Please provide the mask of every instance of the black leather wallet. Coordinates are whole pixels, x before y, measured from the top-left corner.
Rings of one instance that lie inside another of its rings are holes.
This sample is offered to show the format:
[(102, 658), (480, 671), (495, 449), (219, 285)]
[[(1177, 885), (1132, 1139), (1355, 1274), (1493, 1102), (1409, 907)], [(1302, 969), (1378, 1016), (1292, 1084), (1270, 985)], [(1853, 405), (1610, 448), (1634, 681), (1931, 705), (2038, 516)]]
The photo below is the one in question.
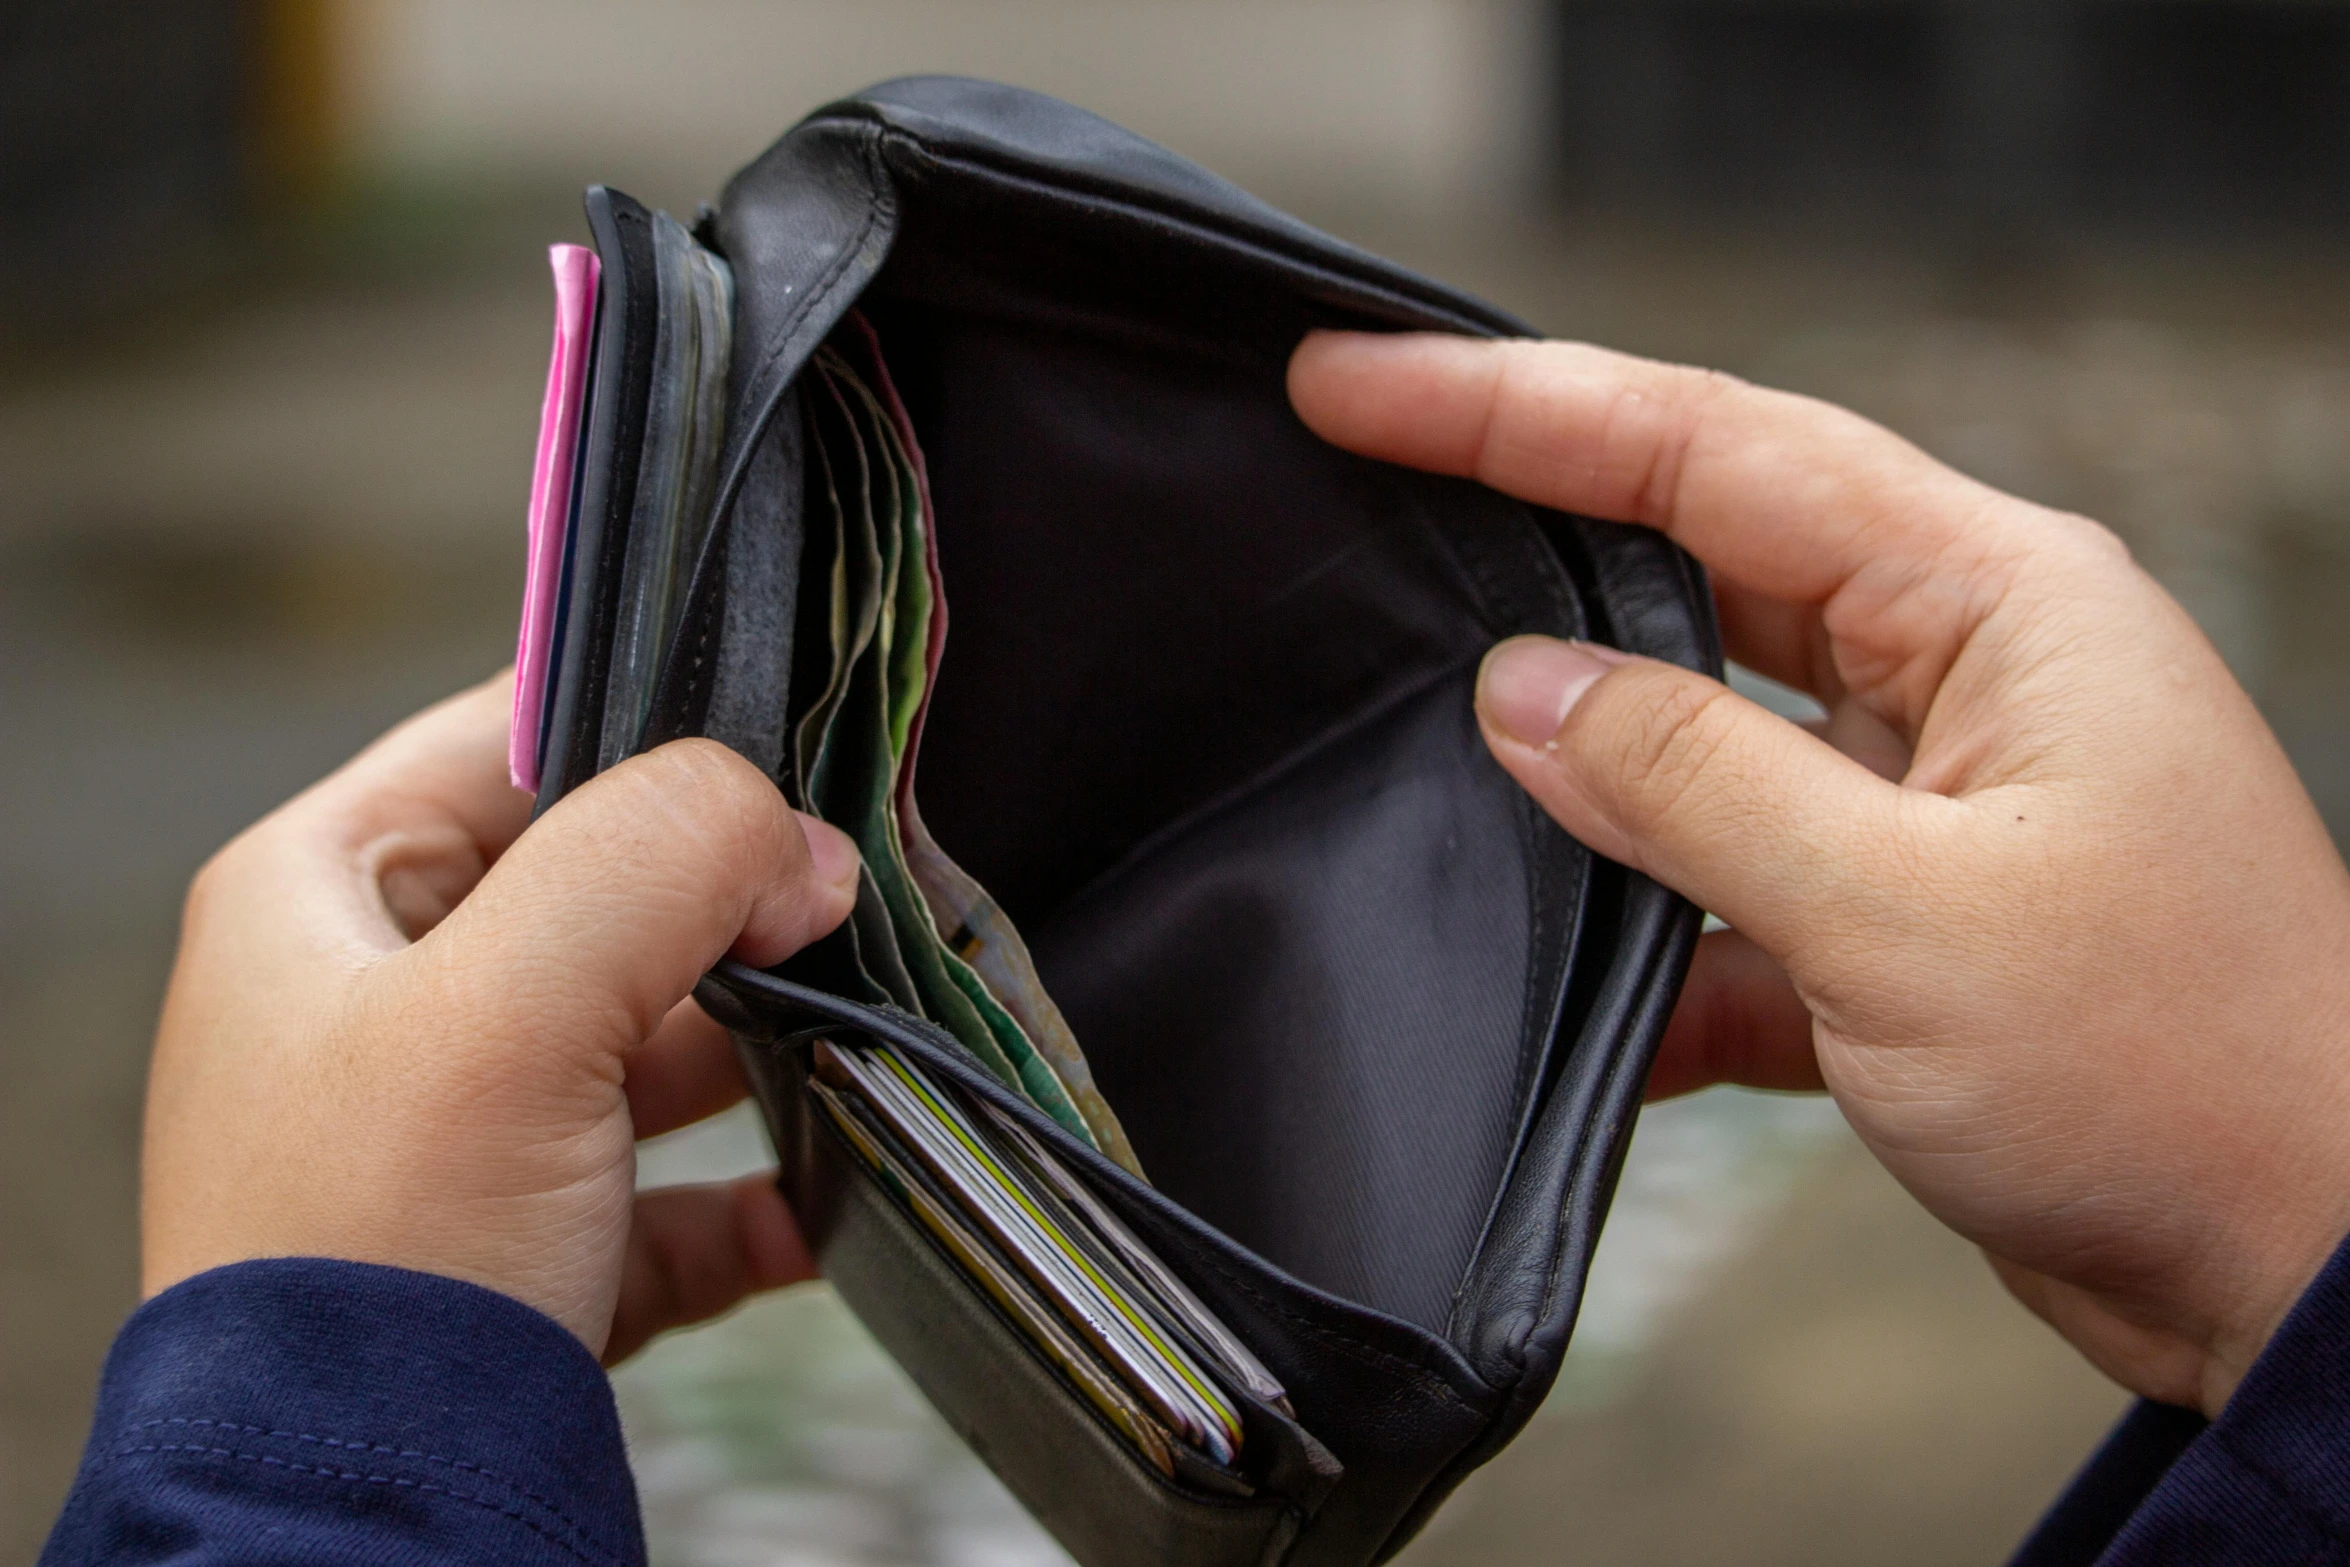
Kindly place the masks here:
[[(1494, 640), (1523, 631), (1587, 638), (1718, 674), (1710, 599), (1696, 564), (1653, 532), (1550, 513), (1480, 487), (1361, 460), (1316, 440), (1286, 403), (1285, 361), (1313, 327), (1519, 335), (1511, 317), (1327, 237), (1102, 119), (1027, 92), (962, 79), (903, 79), (818, 110), (736, 177), (695, 235), (733, 269), (730, 415), (635, 749), (698, 733), (726, 742), (798, 793), (793, 716), (806, 710), (823, 563), (809, 553), (811, 362), (856, 309), (887, 362), (926, 460), (954, 626), (922, 735), (922, 815), (1018, 923), (1152, 1184), (1103, 1157), (920, 1018), (861, 997), (821, 949), (768, 973), (725, 964), (698, 993), (739, 1040), (782, 1160), (784, 1187), (840, 1294), (1021, 1501), (1088, 1567), (1358, 1566), (1392, 1554), (1535, 1410), (1556, 1375), (1651, 1060), (1699, 928), (1693, 907), (1570, 840), (1491, 761), (1471, 716), (1475, 669)], [(1149, 1465), (824, 1115), (810, 1062), (825, 1041), (876, 1041), (1032, 1136), (1239, 1337), (1287, 1391), (1287, 1406), (1242, 1398), (1239, 1456), (1206, 1479)], [(642, 208), (599, 194), (590, 210), (605, 259), (594, 420), (586, 433), (540, 797), (542, 809), (608, 759), (620, 559), (647, 397), (645, 272), (656, 263)]]

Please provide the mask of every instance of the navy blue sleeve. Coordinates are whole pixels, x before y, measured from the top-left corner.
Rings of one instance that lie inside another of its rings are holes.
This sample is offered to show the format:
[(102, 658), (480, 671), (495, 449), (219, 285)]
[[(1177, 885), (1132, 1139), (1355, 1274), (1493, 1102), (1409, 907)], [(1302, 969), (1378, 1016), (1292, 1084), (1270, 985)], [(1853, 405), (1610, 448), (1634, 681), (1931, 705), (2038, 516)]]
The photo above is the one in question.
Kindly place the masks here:
[(2011, 1567), (2137, 1567), (2143, 1564), (2350, 1564), (2350, 1241), (2344, 1242), (2295, 1307), (2215, 1423), (2186, 1410), (2142, 1402), (2125, 1418), (2012, 1560)]
[(646, 1559), (637, 1500), (609, 1382), (586, 1346), (551, 1318), (496, 1292), (434, 1275), (324, 1259), (240, 1263), (189, 1279), (138, 1308), (117, 1337), (104, 1368), (93, 1431), (74, 1487), (40, 1561), (44, 1567), (170, 1563), (177, 1567), (484, 1562), (635, 1567)]

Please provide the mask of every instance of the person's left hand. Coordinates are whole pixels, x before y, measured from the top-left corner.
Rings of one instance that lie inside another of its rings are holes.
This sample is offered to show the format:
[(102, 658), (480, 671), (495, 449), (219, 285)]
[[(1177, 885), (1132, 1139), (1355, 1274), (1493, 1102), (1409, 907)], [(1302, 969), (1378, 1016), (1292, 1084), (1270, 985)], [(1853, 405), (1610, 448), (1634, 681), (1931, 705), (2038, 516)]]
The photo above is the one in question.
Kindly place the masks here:
[(768, 966), (839, 924), (853, 902), (858, 857), (844, 833), (793, 812), (753, 765), (711, 741), (681, 741), (626, 762), (577, 789), (525, 832), (532, 802), (504, 774), (510, 680), (503, 677), (424, 712), (230, 843), (197, 875), (151, 1067), (143, 1169), (143, 1289), (150, 1295), (203, 1270), (258, 1257), (323, 1256), (441, 1273), (501, 1291), (553, 1316), (611, 1364), (663, 1330), (712, 1317), (751, 1293), (811, 1276), (811, 1261), (772, 1177), (635, 1195), (634, 1142), (722, 1111), (746, 1092), (728, 1038), (688, 997), (698, 978), (723, 955)]

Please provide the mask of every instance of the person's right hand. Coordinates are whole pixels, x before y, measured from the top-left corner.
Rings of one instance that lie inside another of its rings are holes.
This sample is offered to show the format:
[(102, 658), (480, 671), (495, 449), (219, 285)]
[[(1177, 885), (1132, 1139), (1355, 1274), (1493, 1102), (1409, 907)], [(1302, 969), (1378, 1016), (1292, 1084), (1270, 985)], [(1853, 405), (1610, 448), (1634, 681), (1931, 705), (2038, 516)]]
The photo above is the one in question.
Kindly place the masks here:
[(2205, 638), (2104, 528), (1990, 491), (1850, 413), (1714, 375), (1570, 345), (1320, 333), (1292, 361), (1292, 400), (1316, 432), (1367, 455), (1475, 478), (1543, 505), (1661, 528), (1712, 568), (1730, 656), (1826, 703), (1825, 741), (1689, 671), (1577, 644), (1514, 638), (1490, 654), (1479, 687), (1479, 718), (1498, 758), (1578, 839), (1681, 890), (1735, 928), (1705, 938), (1651, 1084), (1654, 1095), (1720, 1082), (1829, 1089), (1869, 1146), (1933, 1212), (1984, 1248), (2007, 1285), (2109, 1374), (2137, 1393), (2215, 1413), (2350, 1226), (2350, 877), (2279, 745)]

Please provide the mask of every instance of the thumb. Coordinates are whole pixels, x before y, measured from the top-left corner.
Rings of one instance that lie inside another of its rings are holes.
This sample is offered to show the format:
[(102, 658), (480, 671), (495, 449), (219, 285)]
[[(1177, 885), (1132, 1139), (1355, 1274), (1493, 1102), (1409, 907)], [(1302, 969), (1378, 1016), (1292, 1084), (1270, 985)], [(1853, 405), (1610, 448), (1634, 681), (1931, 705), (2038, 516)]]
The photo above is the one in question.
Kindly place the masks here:
[(633, 758), (581, 785), (523, 833), (451, 916), (417, 945), (476, 1006), (478, 1023), (495, 1027), (501, 1011), (509, 1033), (598, 1052), (624, 1053), (648, 1038), (709, 967), (730, 951), (758, 966), (778, 961), (839, 924), (854, 904), (858, 859), (845, 833), (790, 809), (771, 780), (742, 757), (715, 742), (688, 739)]
[(1847, 908), (1858, 881), (1900, 835), (1900, 790), (1797, 726), (1694, 672), (1591, 644), (1526, 635), (1502, 642), (1487, 655), (1477, 686), (1478, 719), (1495, 756), (1559, 824), (1596, 852), (1658, 879), (1724, 919), (1783, 960), (1834, 907)]

